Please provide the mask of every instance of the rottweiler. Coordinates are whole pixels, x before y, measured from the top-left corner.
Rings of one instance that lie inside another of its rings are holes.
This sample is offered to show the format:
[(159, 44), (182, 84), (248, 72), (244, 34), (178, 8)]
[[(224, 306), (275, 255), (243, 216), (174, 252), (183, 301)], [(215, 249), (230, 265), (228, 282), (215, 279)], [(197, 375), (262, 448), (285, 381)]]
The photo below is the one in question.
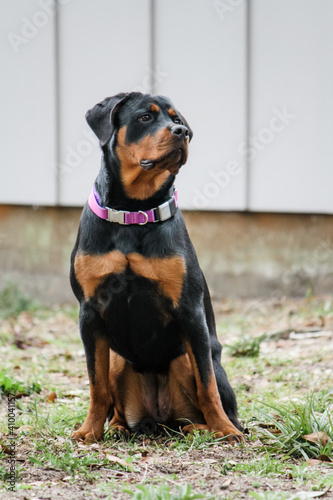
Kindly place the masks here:
[(106, 420), (117, 433), (144, 433), (165, 426), (182, 428), (185, 433), (203, 429), (214, 432), (216, 436), (238, 441), (243, 440), (242, 427), (238, 419), (236, 398), (221, 364), (221, 345), (217, 339), (214, 315), (208, 288), (178, 205), (174, 181), (181, 167), (187, 160), (189, 143), (193, 135), (190, 125), (167, 97), (132, 92), (116, 94), (95, 105), (86, 115), (87, 122), (99, 139), (102, 151), (101, 167), (88, 201), (83, 209), (76, 242), (71, 257), (71, 287), (80, 304), (79, 320), (81, 337), (84, 345), (90, 385), (90, 407), (83, 425), (73, 435), (74, 439), (92, 443), (102, 437)]

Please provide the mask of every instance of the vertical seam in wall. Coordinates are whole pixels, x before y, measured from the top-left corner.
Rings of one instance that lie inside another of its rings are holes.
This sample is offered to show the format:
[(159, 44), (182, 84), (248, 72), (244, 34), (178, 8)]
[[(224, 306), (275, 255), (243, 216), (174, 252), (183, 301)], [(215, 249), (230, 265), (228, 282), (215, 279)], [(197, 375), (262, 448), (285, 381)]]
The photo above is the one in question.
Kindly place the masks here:
[[(245, 37), (245, 84), (246, 88), (245, 93), (245, 140), (247, 144), (250, 135), (251, 119), (251, 0), (246, 0), (245, 7), (246, 24), (245, 29), (246, 32)], [(248, 155), (245, 155), (245, 210), (250, 210), (251, 196), (250, 190), (251, 178), (251, 167)]]
[(61, 188), (60, 165), (60, 123), (61, 119), (60, 114), (60, 67), (59, 44), (60, 37), (59, 34), (59, 25), (60, 7), (57, 0), (54, 5), (55, 9), (54, 22), (54, 59), (55, 81), (55, 157), (55, 166), (56, 164), (55, 173), (55, 191), (56, 205), (59, 206), (61, 199)]
[(150, 63), (151, 75), (150, 92), (155, 95), (156, 91), (156, 86), (155, 84), (156, 80), (155, 75), (156, 77), (156, 33), (155, 29), (156, 15), (156, 5), (155, 0), (150, 0), (150, 13), (149, 11), (150, 19)]

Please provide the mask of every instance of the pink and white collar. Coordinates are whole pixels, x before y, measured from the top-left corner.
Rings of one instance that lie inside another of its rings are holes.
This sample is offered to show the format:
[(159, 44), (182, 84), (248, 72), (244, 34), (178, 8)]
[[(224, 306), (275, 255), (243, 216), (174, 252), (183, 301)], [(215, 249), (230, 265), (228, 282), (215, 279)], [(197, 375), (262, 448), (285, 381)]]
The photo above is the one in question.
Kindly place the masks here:
[(115, 222), (124, 225), (136, 224), (140, 225), (144, 225), (150, 222), (159, 222), (164, 221), (172, 217), (176, 213), (177, 209), (178, 193), (176, 189), (174, 189), (172, 197), (166, 202), (152, 209), (145, 211), (132, 212), (112, 209), (108, 207), (102, 207), (100, 204), (100, 197), (94, 185), (89, 198), (88, 201), (89, 206), (94, 213), (99, 217), (110, 222)]

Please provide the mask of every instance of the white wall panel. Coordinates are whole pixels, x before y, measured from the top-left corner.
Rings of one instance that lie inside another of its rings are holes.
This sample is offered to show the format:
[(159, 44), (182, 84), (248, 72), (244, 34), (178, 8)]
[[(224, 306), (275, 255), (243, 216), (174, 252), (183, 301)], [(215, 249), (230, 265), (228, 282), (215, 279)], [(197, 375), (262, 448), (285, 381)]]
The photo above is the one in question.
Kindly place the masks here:
[[(333, 0), (251, 0), (251, 95), (250, 106), (251, 114), (250, 155), (254, 157), (250, 165), (250, 209), (259, 211), (296, 212), (333, 212), (333, 69)], [(279, 111), (285, 113), (284, 119), (274, 120)]]
[[(161, 77), (157, 87), (157, 92), (168, 96), (184, 115), (193, 129), (194, 136), (190, 146), (190, 154), (188, 162), (183, 168), (177, 178), (180, 202), (182, 208), (197, 209), (233, 209), (240, 210), (245, 207), (245, 195), (246, 177), (244, 156), (239, 154), (238, 145), (245, 139), (246, 99), (246, 2), (233, 2), (233, 7), (227, 2), (196, 0), (156, 0), (156, 59)], [(230, 7), (225, 11), (225, 4)]]
[(1, 67), (0, 90), (0, 107), (1, 162), (0, 171), (0, 203), (54, 205), (56, 198), (56, 186), (53, 166), (56, 155), (55, 134), (56, 117), (55, 112), (54, 32), (54, 18), (51, 11), (47, 12), (41, 6), (41, 2), (33, 0), (2, 0), (0, 6), (0, 30), (1, 34), (0, 55)]
[(101, 153), (98, 142), (85, 120), (85, 112), (99, 101), (118, 92), (136, 90), (149, 91), (150, 70), (149, 19), (149, 0), (101, 0), (97, 2), (93, 0), (72, 0), (69, 3), (60, 7), (61, 11), (59, 27), (60, 77), (60, 137), (61, 153), (58, 167), (61, 181), (60, 200), (63, 205), (82, 205), (86, 200), (99, 170)]

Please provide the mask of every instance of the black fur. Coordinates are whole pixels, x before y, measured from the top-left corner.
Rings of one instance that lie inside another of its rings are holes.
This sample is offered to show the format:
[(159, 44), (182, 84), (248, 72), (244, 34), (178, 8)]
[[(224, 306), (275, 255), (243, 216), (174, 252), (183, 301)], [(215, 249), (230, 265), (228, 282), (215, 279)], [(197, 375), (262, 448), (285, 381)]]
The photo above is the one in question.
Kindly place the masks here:
[[(203, 385), (208, 383), (209, 359), (212, 358), (214, 371), (223, 407), (230, 420), (238, 429), (242, 429), (237, 417), (236, 399), (221, 363), (221, 346), (216, 335), (214, 315), (208, 289), (180, 210), (171, 218), (163, 222), (127, 226), (102, 220), (96, 216), (86, 204), (83, 210), (77, 239), (71, 258), (71, 285), (80, 305), (80, 330), (86, 354), (88, 371), (93, 384), (95, 371), (94, 358), (96, 339), (100, 336), (107, 337), (110, 348), (127, 360), (139, 372), (167, 373), (171, 360), (185, 353), (184, 340), (188, 341), (194, 354)], [(147, 210), (162, 204), (171, 197), (175, 177), (171, 174), (160, 189), (147, 199), (133, 199), (126, 195), (120, 175), (120, 161), (116, 154), (117, 132), (121, 126), (127, 125), (126, 142), (131, 143), (139, 142), (145, 134), (153, 134), (162, 126), (174, 126), (173, 118), (162, 112), (149, 123), (140, 123), (137, 118), (147, 111), (148, 102), (156, 102), (163, 110), (174, 105), (164, 97), (132, 93), (118, 95), (105, 100), (87, 113), (87, 121), (100, 140), (103, 152), (101, 169), (95, 184), (103, 205), (122, 210), (134, 211)], [(159, 290), (157, 284), (145, 278), (138, 276), (128, 267), (121, 274), (111, 275), (98, 287), (94, 297), (86, 301), (74, 269), (74, 262), (77, 252), (94, 255), (107, 253), (117, 249), (125, 255), (135, 252), (147, 257), (183, 256), (186, 263), (186, 274), (178, 307), (174, 307), (172, 301)], [(186, 120), (177, 112), (177, 122), (187, 127), (191, 139), (192, 133)], [(162, 319), (163, 313), (171, 315), (172, 319), (165, 327)]]

